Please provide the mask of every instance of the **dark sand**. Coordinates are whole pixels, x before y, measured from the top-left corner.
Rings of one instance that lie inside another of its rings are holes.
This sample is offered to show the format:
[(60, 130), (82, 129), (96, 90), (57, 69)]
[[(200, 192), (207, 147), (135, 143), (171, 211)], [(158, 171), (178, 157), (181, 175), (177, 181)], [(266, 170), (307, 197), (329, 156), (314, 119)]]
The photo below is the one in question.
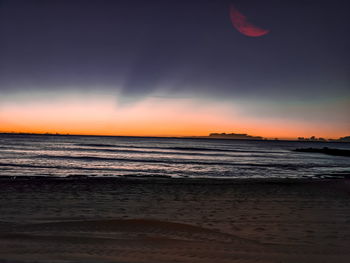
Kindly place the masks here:
[(251, 181), (150, 179), (145, 180), (119, 179), (53, 179), (39, 180), (9, 179), (0, 181), (0, 262), (53, 262), (57, 263), (78, 262), (217, 262), (350, 262), (350, 180), (272, 180), (268, 182), (256, 180)]

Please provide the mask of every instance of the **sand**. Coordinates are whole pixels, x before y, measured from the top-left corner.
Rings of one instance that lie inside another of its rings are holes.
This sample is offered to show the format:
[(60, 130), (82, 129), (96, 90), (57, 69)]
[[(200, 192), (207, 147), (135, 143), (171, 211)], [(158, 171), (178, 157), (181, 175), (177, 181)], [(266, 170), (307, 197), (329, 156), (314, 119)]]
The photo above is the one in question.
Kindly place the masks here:
[(0, 181), (0, 262), (97, 262), (226, 262), (350, 262), (350, 180), (273, 180), (269, 181), (255, 180), (228, 181), (224, 180), (186, 180), (152, 179), (142, 180), (124, 179), (120, 180), (104, 179), (63, 179), (37, 180), (9, 179)]

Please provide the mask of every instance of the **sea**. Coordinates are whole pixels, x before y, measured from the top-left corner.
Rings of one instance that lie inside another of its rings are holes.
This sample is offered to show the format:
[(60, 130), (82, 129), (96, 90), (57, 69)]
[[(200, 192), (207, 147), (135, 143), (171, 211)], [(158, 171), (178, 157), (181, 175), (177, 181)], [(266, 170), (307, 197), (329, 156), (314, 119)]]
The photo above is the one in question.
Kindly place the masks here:
[(279, 178), (342, 178), (350, 175), (350, 157), (334, 156), (318, 153), (294, 152), (295, 148), (321, 148), (325, 147), (350, 150), (350, 143), (330, 142), (272, 141), (267, 141), (185, 138), (116, 137), (105, 136), (31, 135), (17, 134), (0, 134), (0, 178), (35, 177), (65, 178), (86, 177), (103, 177), (168, 178), (204, 178), (247, 179), (258, 178), (262, 179)]

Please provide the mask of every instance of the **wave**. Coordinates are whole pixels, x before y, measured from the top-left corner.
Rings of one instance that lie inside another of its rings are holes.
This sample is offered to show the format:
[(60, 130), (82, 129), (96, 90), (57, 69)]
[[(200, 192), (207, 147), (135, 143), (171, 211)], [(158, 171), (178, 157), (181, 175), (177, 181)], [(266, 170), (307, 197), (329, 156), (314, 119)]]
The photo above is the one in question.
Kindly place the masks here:
[(27, 168), (31, 168), (48, 169), (76, 169), (83, 170), (87, 169), (87, 170), (91, 169), (96, 170), (104, 170), (106, 169), (90, 168), (76, 167), (58, 166), (41, 165), (23, 164), (5, 163), (0, 163), (0, 167), (14, 167)]
[[(253, 150), (231, 149), (214, 148), (204, 147), (171, 147), (149, 146), (121, 145), (105, 144), (73, 144), (80, 147), (59, 147), (52, 145), (47, 145), (41, 146), (41, 149), (44, 149), (48, 151), (86, 151), (109, 152), (132, 153), (162, 154), (190, 155), (207, 156), (233, 156), (232, 154), (240, 153), (271, 154), (281, 154), (281, 151), (273, 151), (259, 150), (255, 149)], [(0, 146), (0, 150), (2, 149), (7, 151), (12, 149), (17, 151), (20, 150), (35, 150), (39, 148), (30, 144), (14, 144), (12, 145)], [(87, 147), (94, 147), (92, 148), (85, 148)]]
[(126, 145), (122, 145), (104, 144), (76, 144), (74, 145), (85, 147), (97, 147), (116, 148), (126, 148), (145, 149), (162, 149), (173, 150), (192, 151), (220, 151), (229, 152), (233, 150), (225, 149), (221, 149), (202, 147), (164, 147), (148, 146), (144, 146)]
[[(110, 162), (116, 162), (139, 163), (148, 163), (171, 164), (196, 165), (215, 166), (229, 166), (252, 167), (259, 167), (280, 168), (292, 170), (297, 170), (301, 168), (315, 168), (313, 167), (322, 168), (320, 167), (330, 168), (330, 165), (324, 165), (317, 163), (297, 164), (283, 163), (251, 163), (229, 162), (207, 161), (188, 160), (180, 159), (175, 160), (173, 159), (142, 159), (128, 158), (130, 159), (122, 158), (99, 157), (93, 156), (70, 156), (48, 155), (38, 155), (31, 157), (39, 159), (41, 158), (45, 159), (68, 160), (88, 161), (97, 162), (105, 161)], [(336, 168), (340, 168), (339, 164)], [(343, 167), (348, 167), (347, 165)]]
[[(230, 149), (214, 148), (206, 147), (164, 147), (146, 146), (124, 145), (102, 144), (75, 144), (76, 146), (89, 147), (94, 147), (119, 148), (123, 148), (144, 149), (151, 149), (155, 150), (159, 149), (166, 150), (190, 151), (199, 151), (204, 152), (202, 151), (217, 152), (235, 152), (256, 153), (264, 153), (268, 152), (264, 150), (252, 150)], [(268, 151), (269, 154), (270, 153), (281, 153), (281, 151)]]
[(87, 143), (89, 144), (74, 144), (78, 146), (81, 146), (85, 147), (83, 146), (92, 147), (117, 147), (117, 145), (109, 144), (93, 144)]
[[(271, 169), (269, 168), (281, 169), (285, 171), (295, 171), (301, 169), (319, 168), (323, 166), (302, 165), (278, 164), (265, 163), (267, 164), (237, 163), (224, 164), (237, 167), (239, 169), (247, 169), (247, 173), (243, 174), (237, 170), (222, 174), (219, 171), (214, 173), (204, 173), (200, 171), (193, 170), (192, 168), (184, 173), (177, 171), (169, 170), (167, 166), (158, 166), (158, 168), (148, 168), (148, 166), (144, 166), (143, 169), (126, 168), (96, 167), (72, 166), (54, 165), (28, 164), (0, 163), (0, 170), (4, 171), (0, 174), (0, 179), (6, 179), (7, 177), (24, 178), (30, 179), (34, 176), (41, 178), (49, 177), (70, 178), (74, 179), (79, 178), (118, 178), (122, 177), (129, 178), (198, 178), (213, 178), (217, 179), (224, 178), (228, 179), (247, 178), (261, 178), (261, 171), (264, 175), (263, 178), (281, 178), (285, 176), (285, 174), (281, 177), (281, 175), (273, 174), (266, 175), (266, 168)], [(345, 170), (335, 171), (309, 170), (308, 175), (303, 175), (299, 178), (314, 178), (318, 179), (327, 178), (333, 179), (342, 178), (350, 178), (350, 170)], [(12, 175), (6, 171), (17, 171), (17, 168), (31, 168), (31, 176), (21, 173), (21, 175)], [(189, 164), (193, 165), (193, 162), (177, 162), (174, 164)], [(210, 163), (197, 162), (196, 164), (206, 165), (210, 165)], [(41, 169), (44, 169), (45, 174), (42, 174)], [(259, 170), (259, 175), (254, 174)], [(51, 172), (47, 172), (48, 168)], [(295, 173), (293, 172), (292, 179)]]
[[(191, 152), (187, 152), (165, 151), (145, 151), (140, 149), (149, 149), (147, 148), (143, 148), (139, 147), (140, 150), (122, 149), (115, 149), (85, 148), (52, 148), (49, 150), (62, 150), (67, 151), (88, 152), (96, 152), (117, 153), (132, 153), (141, 154), (162, 155), (166, 154), (177, 155), (182, 155), (201, 156), (224, 157), (235, 156), (231, 154), (219, 153), (203, 153), (199, 152), (195, 153)], [(158, 148), (161, 149), (163, 148)]]
[[(51, 165), (43, 165), (23, 164), (4, 163), (0, 163), (0, 167), (12, 167), (27, 168), (46, 169), (53, 169), (72, 170), (79, 170), (98, 171), (108, 171), (117, 172), (128, 171), (132, 171), (136, 172), (137, 171), (130, 169), (116, 168), (102, 167), (104, 168), (86, 167), (82, 167), (72, 166), (66, 167), (68, 166), (55, 165), (49, 166)], [(147, 170), (151, 172), (153, 171), (151, 170)], [(155, 171), (157, 170), (152, 170)]]
[(61, 175), (56, 174), (16, 175), (0, 175), (0, 183), (6, 181), (23, 180), (27, 181), (64, 180), (81, 180), (81, 182), (86, 181), (94, 183), (96, 182), (130, 182), (147, 183), (147, 181), (154, 184), (154, 180), (162, 180), (158, 182), (169, 183), (169, 182), (182, 183), (190, 183), (197, 182), (203, 184), (211, 184), (222, 183), (226, 184), (230, 181), (235, 183), (239, 182), (270, 183), (294, 183), (317, 182), (321, 180), (329, 180), (350, 179), (350, 172), (346, 174), (336, 174), (332, 173), (324, 174), (304, 175), (297, 177), (293, 176), (279, 175), (261, 176), (253, 175), (215, 176), (181, 175), (176, 175), (142, 174), (136, 172), (131, 174), (100, 175), (81, 173), (73, 173)]
[[(238, 152), (255, 153), (260, 151), (245, 150), (231, 149), (221, 149), (215, 148), (197, 147), (170, 147), (166, 149), (170, 149), (174, 150), (189, 151), (206, 151), (223, 152)], [(264, 150), (263, 152), (265, 152)]]
[(233, 165), (232, 163), (222, 162), (206, 162), (194, 161), (186, 160), (154, 159), (136, 159), (116, 158), (104, 157), (88, 156), (68, 156), (48, 155), (37, 155), (39, 156), (34, 156), (34, 158), (57, 159), (75, 160), (88, 161), (110, 161), (129, 162), (150, 163), (155, 163), (176, 164), (182, 164), (203, 165)]

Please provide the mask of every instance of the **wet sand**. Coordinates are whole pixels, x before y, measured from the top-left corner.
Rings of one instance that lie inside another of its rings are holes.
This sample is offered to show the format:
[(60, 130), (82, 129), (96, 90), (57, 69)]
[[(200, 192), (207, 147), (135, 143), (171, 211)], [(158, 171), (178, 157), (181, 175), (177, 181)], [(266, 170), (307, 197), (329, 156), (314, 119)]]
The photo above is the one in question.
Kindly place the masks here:
[(137, 179), (14, 179), (1, 179), (0, 184), (0, 262), (166, 262), (349, 262), (350, 258), (350, 180), (245, 180)]

